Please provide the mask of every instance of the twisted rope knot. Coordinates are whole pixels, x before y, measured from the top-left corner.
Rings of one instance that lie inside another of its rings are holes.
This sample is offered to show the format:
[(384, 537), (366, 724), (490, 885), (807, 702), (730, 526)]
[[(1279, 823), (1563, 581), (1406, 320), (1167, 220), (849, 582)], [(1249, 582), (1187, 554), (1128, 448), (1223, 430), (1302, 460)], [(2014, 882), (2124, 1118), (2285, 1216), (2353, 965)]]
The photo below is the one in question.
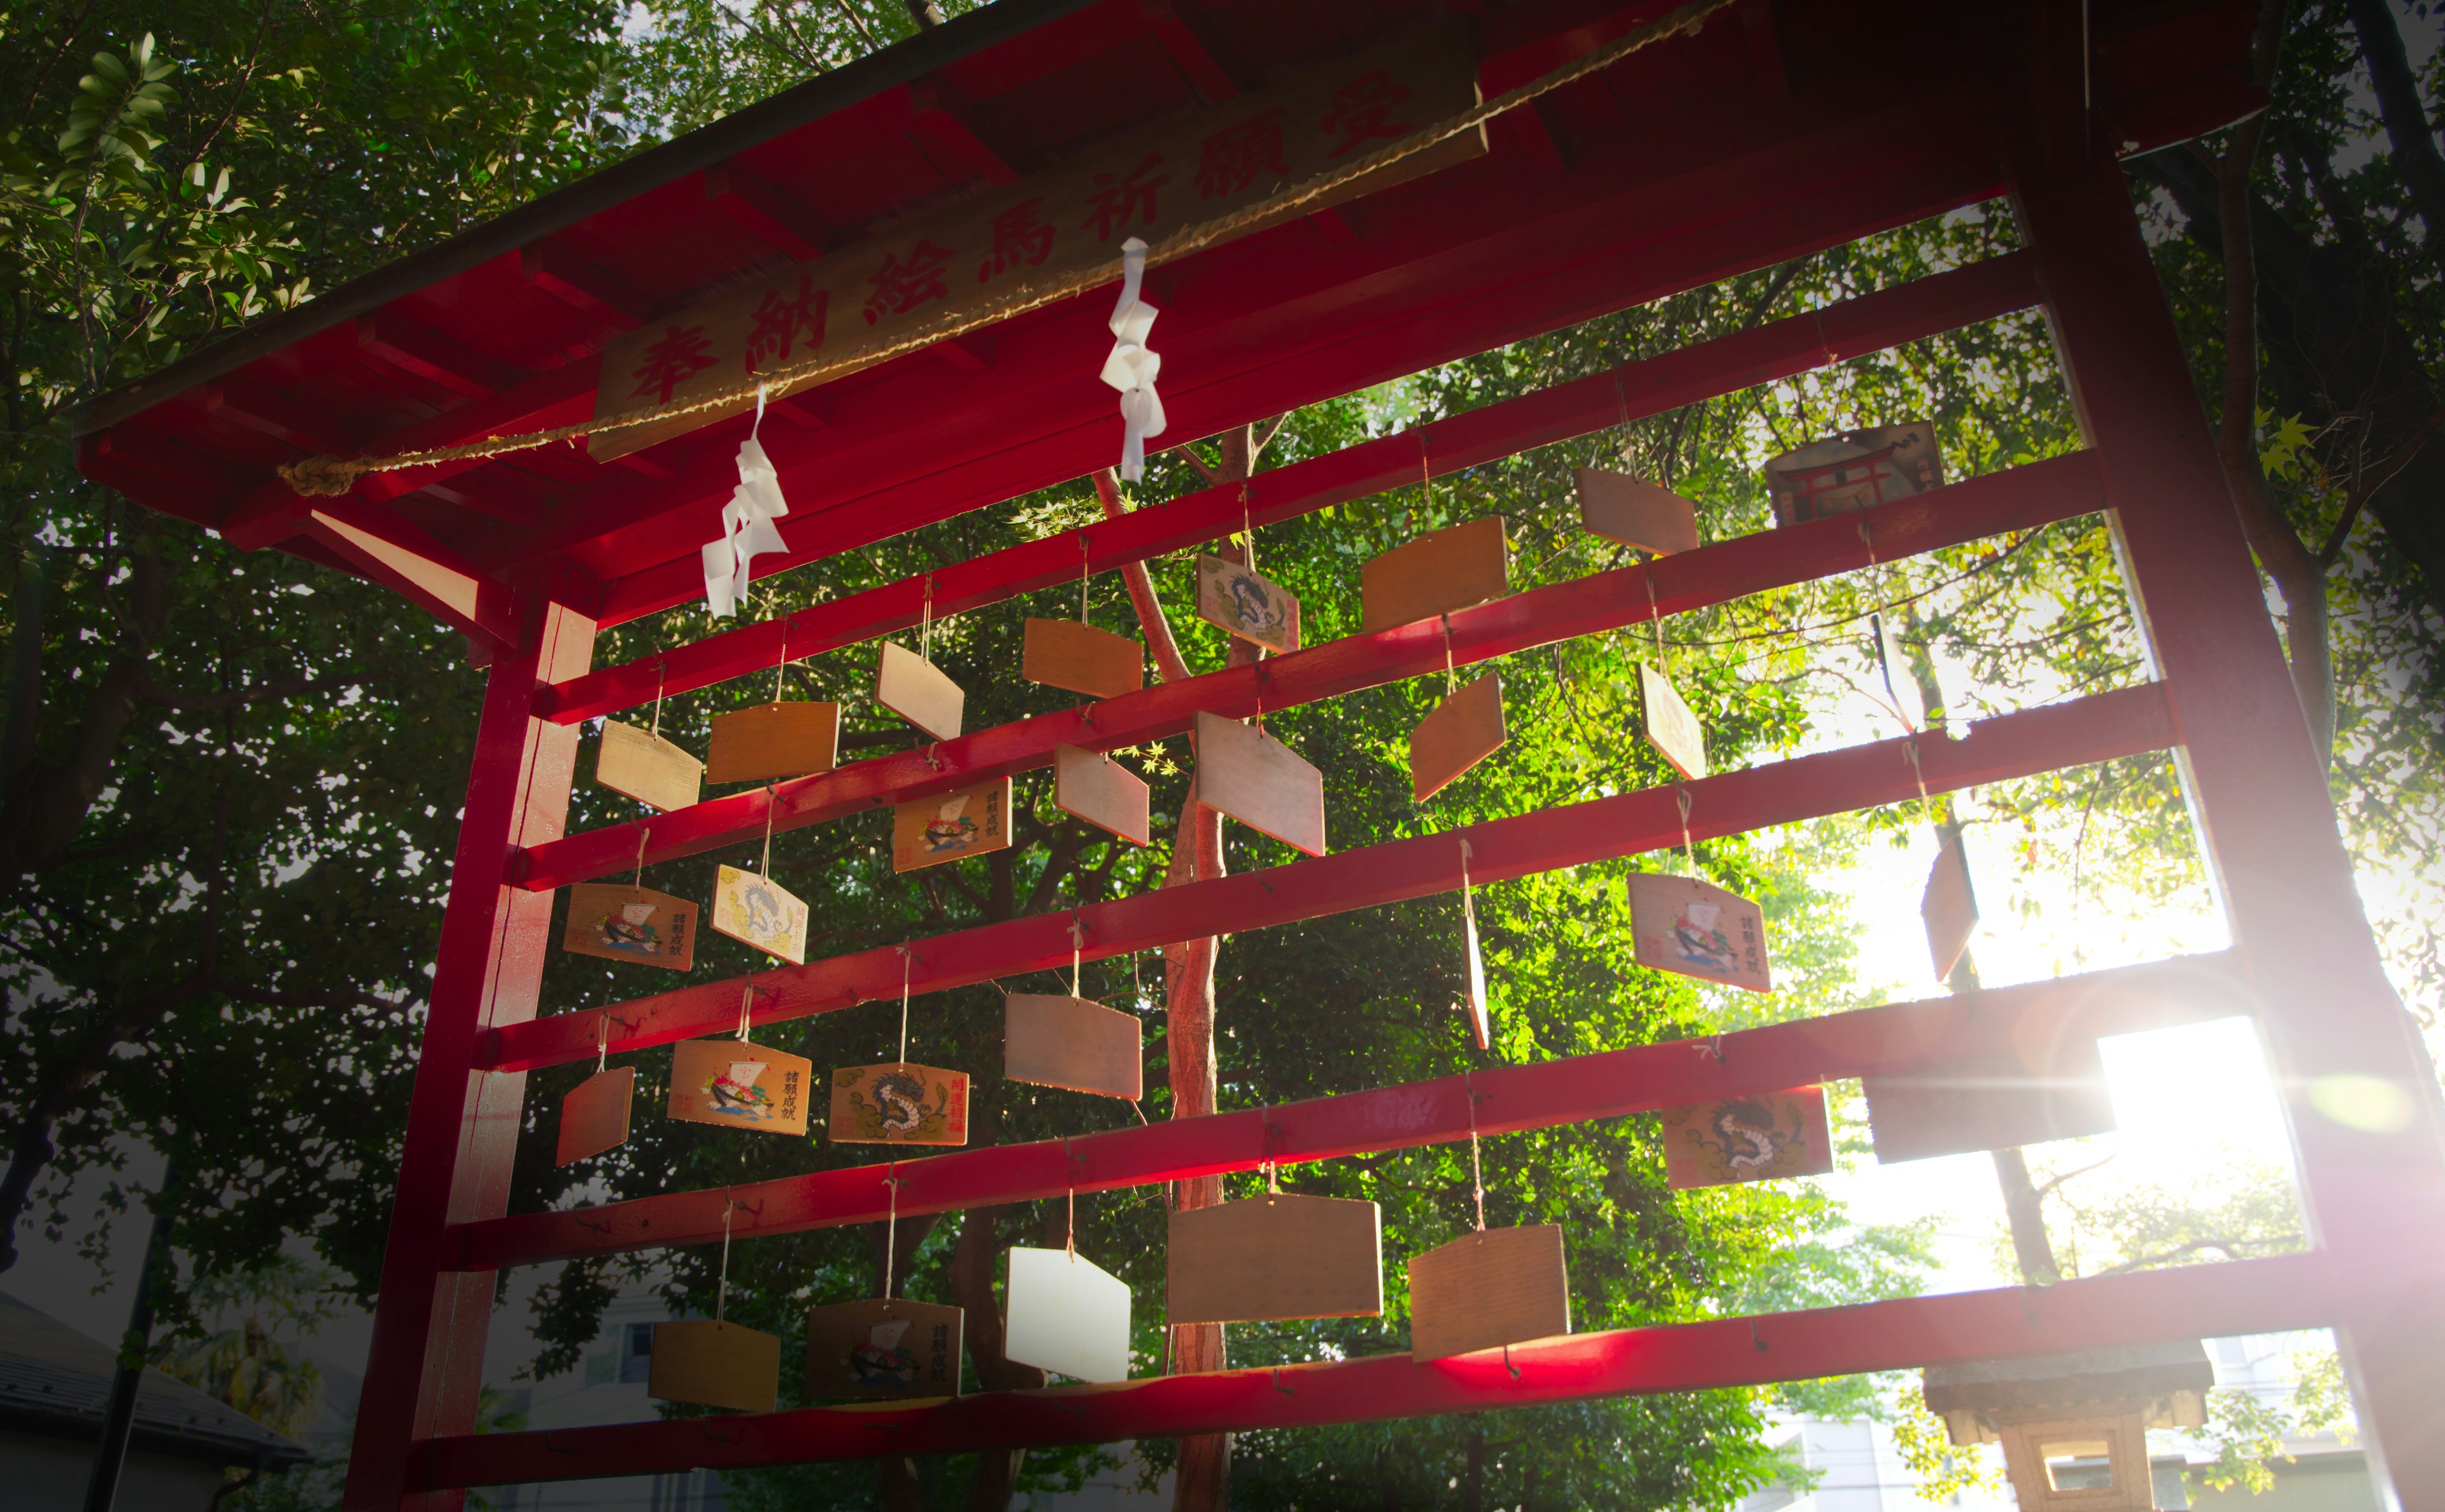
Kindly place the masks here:
[(312, 456), (292, 463), (281, 464), (275, 469), (283, 480), (297, 495), (309, 497), (335, 497), (350, 494), (357, 477), (369, 469), (365, 461), (328, 456)]

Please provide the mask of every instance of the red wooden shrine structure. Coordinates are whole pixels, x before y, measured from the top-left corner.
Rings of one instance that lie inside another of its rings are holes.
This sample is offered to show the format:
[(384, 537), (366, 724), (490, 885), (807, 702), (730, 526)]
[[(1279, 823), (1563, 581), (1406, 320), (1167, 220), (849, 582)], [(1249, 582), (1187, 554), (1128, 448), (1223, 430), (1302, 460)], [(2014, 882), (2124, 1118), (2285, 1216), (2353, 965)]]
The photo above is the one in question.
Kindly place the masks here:
[[(1634, 569), (1543, 587), (1450, 615), (1450, 654), (1465, 663), (2052, 520), (2106, 512), (2144, 625), (2153, 681), (1995, 719), (1924, 744), (1925, 785), (1943, 792), (2151, 750), (2175, 751), (2234, 942), (2229, 952), (1728, 1034), (1712, 1055), (1658, 1044), (1476, 1075), (1480, 1129), (1523, 1129), (1925, 1065), (2050, 1037), (2250, 1015), (2278, 1067), (2316, 1241), (2305, 1253), (2171, 1271), (1578, 1336), (1421, 1367), (1402, 1355), (849, 1410), (819, 1409), (573, 1431), (475, 1434), (486, 1321), (503, 1267), (721, 1237), (723, 1193), (685, 1191), (579, 1212), (506, 1211), (527, 1070), (593, 1056), (598, 1016), (538, 1011), (554, 888), (632, 866), (641, 826), (563, 832), (581, 720), (774, 666), (779, 625), (727, 627), (654, 663), (594, 667), (595, 630), (693, 600), (746, 421), (732, 419), (601, 464), (569, 444), (363, 476), (346, 497), (300, 499), (271, 471), (307, 454), (374, 455), (563, 424), (589, 414), (606, 342), (754, 272), (829, 257), (900, 215), (1358, 46), (1434, 8), (1417, 0), (1000, 0), (351, 283), (97, 402), (82, 435), (85, 471), (154, 509), (390, 586), (460, 629), (490, 671), (401, 1169), (348, 1489), (351, 1509), (456, 1505), (469, 1485), (1195, 1433), (1804, 1378), (2101, 1345), (2333, 1326), (2344, 1342), (2371, 1436), (2406, 1507), (2445, 1507), (2445, 1157), (2431, 1063), (2380, 970), (2324, 787), (2117, 159), (2208, 132), (2251, 110), (2243, 1), (1749, 0), (1493, 121), (1488, 155), (1234, 240), (1152, 272), (1172, 441), (1213, 432), (1956, 208), (2008, 197), (2029, 249), (1258, 475), (1244, 508), (1262, 525), (2036, 305), (2049, 317), (2088, 447), (1895, 504), (1698, 549)], [(759, 573), (794, 568), (1109, 465), (1121, 430), (1101, 383), (1108, 288), (890, 361), (778, 403), (762, 430), (793, 508)], [(682, 810), (653, 822), (645, 860), (663, 860), (1050, 763), (1056, 742), (1104, 749), (1183, 732), (1200, 709), (1237, 718), (1437, 670), (1446, 641), (1432, 621), (1329, 644)], [(959, 1209), (1466, 1137), (1458, 1080), (901, 1164), (900, 1212)], [(1082, 908), (1091, 959), (1459, 888), (1459, 848), (1443, 834)], [(1240, 492), (1217, 489), (935, 573), (933, 613), (971, 609), (1214, 537), (1241, 522)], [(1724, 774), (1692, 784), (1701, 837), (1904, 800), (1917, 784), (1897, 740)], [(1477, 883), (1677, 845), (1680, 814), (1662, 789), (1467, 828)], [(1540, 76), (1665, 11), (1647, 0), (1457, 0), (1487, 96)], [(961, 931), (915, 947), (918, 993), (1069, 962), (1064, 914)], [(739, 1239), (885, 1217), (879, 1164), (741, 1188)], [(759, 973), (758, 1023), (830, 1011), (897, 991), (903, 959), (887, 948)], [(914, 580), (821, 604), (791, 617), (788, 652), (805, 658), (916, 625), (926, 586)], [(683, 986), (622, 1007), (615, 1055), (734, 1026), (738, 981)], [(2334, 1077), (2393, 1083), (2417, 1113), (2391, 1132), (2335, 1122), (2312, 1099)]]

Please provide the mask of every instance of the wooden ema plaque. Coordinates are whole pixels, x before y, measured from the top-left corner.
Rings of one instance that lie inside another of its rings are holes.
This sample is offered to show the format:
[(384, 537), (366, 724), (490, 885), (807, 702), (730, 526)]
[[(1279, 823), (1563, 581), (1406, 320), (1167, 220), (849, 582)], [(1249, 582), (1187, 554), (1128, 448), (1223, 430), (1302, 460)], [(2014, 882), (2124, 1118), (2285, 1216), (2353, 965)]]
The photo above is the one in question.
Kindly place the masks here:
[(605, 959), (647, 964), (685, 972), (691, 970), (699, 910), (695, 903), (657, 891), (615, 884), (581, 884), (572, 887), (562, 943), (564, 950)]
[(1699, 720), (1668, 679), (1642, 662), (1639, 670), (1644, 734), (1649, 742), (1680, 775), (1693, 780), (1708, 775), (1704, 732)]
[(1686, 1189), (1744, 1182), (1828, 1174), (1834, 1167), (1831, 1137), (1822, 1088), (1808, 1086), (1786, 1091), (1666, 1109), (1661, 1113), (1669, 1187)]
[(895, 806), (892, 854), (896, 873), (1006, 849), (1010, 844), (1011, 779), (1006, 776), (948, 793), (905, 801)]
[(1126, 1283), (1071, 1251), (1017, 1247), (1010, 1248), (1004, 1356), (1010, 1360), (1092, 1383), (1111, 1383), (1129, 1380), (1131, 1295)]
[(768, 877), (725, 865), (718, 868), (712, 923), (717, 931), (793, 963), (803, 963), (809, 915), (807, 905)]
[(960, 1391), (963, 1315), (961, 1308), (890, 1297), (816, 1306), (808, 1312), (805, 1388), (808, 1397), (876, 1400), (957, 1396)]
[(1373, 1202), (1274, 1193), (1205, 1208), (1175, 1210), (1168, 1219), (1168, 1317), (1169, 1323), (1253, 1321), (1316, 1317), (1381, 1316), (1382, 1302), (1379, 1212)]
[(1932, 866), (1923, 898), (1921, 911), (1936, 980), (1944, 980), (1958, 961), (1980, 918), (1961, 836), (1957, 833), (1947, 837)]
[(1021, 676), (1030, 681), (1102, 700), (1140, 690), (1144, 685), (1144, 646), (1131, 638), (1077, 622), (1030, 617), (1025, 621)]
[(1005, 1075), (1007, 1079), (1135, 1101), (1143, 1095), (1142, 1025), (1137, 1016), (1075, 997), (1014, 994), (1005, 997)]
[(813, 1088), (811, 1060), (732, 1037), (687, 1040), (675, 1046), (667, 1116), (681, 1121), (799, 1136), (806, 1135)]
[(1196, 793), (1200, 802), (1313, 856), (1326, 853), (1321, 774), (1284, 744), (1255, 727), (1201, 711), (1196, 716)]
[(955, 739), (962, 731), (964, 691), (928, 660), (895, 644), (883, 643), (875, 694), (878, 701), (936, 739)]
[(1779, 522), (1787, 526), (1840, 513), (1856, 512), (1931, 491), (1943, 485), (1941, 458), (1927, 422), (1910, 422), (1899, 425), (1852, 431), (1776, 456), (1765, 463), (1766, 481)]
[(1558, 1224), (1475, 1231), (1412, 1259), (1408, 1266), (1412, 1360), (1417, 1363), (1570, 1334), (1569, 1297), (1562, 1231)]
[(1451, 693), (1413, 731), (1409, 754), (1414, 801), (1422, 804), (1502, 746), (1507, 738), (1498, 673), (1489, 672)]
[(1249, 641), (1280, 654), (1297, 650), (1299, 645), (1299, 602), (1289, 591), (1246, 566), (1206, 553), (1198, 557), (1198, 617), (1233, 636)]
[(1577, 483), (1583, 528), (1596, 534), (1650, 554), (1660, 556), (1695, 550), (1699, 544), (1693, 502), (1666, 489), (1616, 472), (1584, 467), (1577, 469)]
[(1069, 745), (1056, 745), (1055, 804), (1063, 812), (1141, 847), (1150, 845), (1150, 790), (1148, 784), (1110, 756)]
[(561, 1167), (625, 1144), (629, 1134), (635, 1077), (634, 1068), (624, 1067), (598, 1072), (570, 1091), (562, 1103), (558, 1124), (554, 1165)]
[(1772, 991), (1761, 909), (1755, 905), (1725, 889), (1695, 879), (1656, 873), (1634, 873), (1627, 880), (1637, 961), (1641, 965), (1758, 992)]
[(649, 1395), (661, 1400), (758, 1413), (774, 1411), (777, 1402), (780, 1342), (778, 1337), (721, 1321), (696, 1319), (659, 1323), (654, 1327), (647, 1385)]
[(596, 778), (599, 784), (665, 812), (691, 806), (699, 800), (703, 765), (684, 750), (648, 731), (606, 719), (598, 746)]
[(826, 701), (787, 701), (767, 703), (714, 717), (706, 761), (706, 779), (717, 784), (787, 778), (830, 772), (836, 766), (840, 705)]
[(1863, 1076), (1875, 1152), (1880, 1165), (2025, 1146), (2114, 1131), (2118, 1124), (2095, 1038), (2074, 1036), (1991, 1055), (1900, 1073)]
[(1477, 1046), (1481, 1050), (1490, 1049), (1490, 1023), (1480, 943), (1472, 908), (1464, 914), (1465, 957), (1465, 998), (1461, 1005), (1466, 1017)]
[(874, 1066), (839, 1068), (833, 1071), (828, 1128), (832, 1143), (879, 1143), (894, 1145), (962, 1146), (967, 1143), (969, 1079), (964, 1073), (908, 1063), (887, 1063)]
[(1362, 634), (1371, 634), (1502, 596), (1508, 592), (1503, 523), (1500, 516), (1488, 516), (1428, 533), (1367, 562), (1362, 569)]

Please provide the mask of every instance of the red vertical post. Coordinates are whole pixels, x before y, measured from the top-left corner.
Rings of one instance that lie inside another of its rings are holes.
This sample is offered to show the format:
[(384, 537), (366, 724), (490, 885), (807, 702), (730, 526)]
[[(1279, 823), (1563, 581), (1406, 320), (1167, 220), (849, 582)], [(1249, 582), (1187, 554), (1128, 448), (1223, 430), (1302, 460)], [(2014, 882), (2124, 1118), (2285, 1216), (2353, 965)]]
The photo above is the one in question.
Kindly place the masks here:
[(2181, 741), (2182, 773), (2238, 955), (2247, 967), (2292, 1130), (2312, 1231), (2350, 1279), (2344, 1344), (2372, 1438), (2406, 1508), (2445, 1508), (2445, 1131), (2434, 1068), (2412, 1020), (2390, 987), (2360, 903), (2318, 756), (2296, 700), (2257, 572), (2208, 434), (2191, 374), (2118, 170), (2108, 161), (2047, 181), (2032, 171), (2016, 187), (2016, 201), (2039, 262), (2041, 286), (2081, 426), (2104, 469), (2125, 569)]
[(533, 710), (551, 683), (586, 672), (591, 656), (594, 623), (559, 606), (547, 606), (528, 646), (502, 655), (488, 678), (406, 1133), (344, 1503), (349, 1512), (396, 1512), (402, 1506), (457, 1512), (463, 1491), (406, 1494), (407, 1469), (416, 1446), (435, 1436), (473, 1433), (495, 1275), (461, 1270), (444, 1243), (446, 1225), (505, 1213), (523, 1103), (525, 1074), (472, 1071), (476, 1038), (486, 1030), (534, 1017), (554, 897), (508, 886), (508, 862), (518, 847), (559, 837), (565, 829), (579, 729), (537, 719)]

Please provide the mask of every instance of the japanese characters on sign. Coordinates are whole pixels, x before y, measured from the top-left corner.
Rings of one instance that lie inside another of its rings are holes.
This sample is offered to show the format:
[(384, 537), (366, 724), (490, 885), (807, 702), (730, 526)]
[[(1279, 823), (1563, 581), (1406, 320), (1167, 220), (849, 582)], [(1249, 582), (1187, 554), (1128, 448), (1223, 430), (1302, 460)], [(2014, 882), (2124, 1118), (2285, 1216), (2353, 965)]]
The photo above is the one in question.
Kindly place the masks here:
[[(815, 262), (719, 295), (613, 339), (605, 350), (594, 418), (601, 420), (681, 405), (810, 359), (868, 360), (922, 324), (1019, 289), (1117, 259), (1130, 235), (1157, 244), (1167, 234), (1245, 208), (1282, 188), (1317, 177), (1393, 140), (1476, 104), (1474, 58), (1454, 20), (1422, 27), (1405, 36), (1166, 126), (1139, 130), (1063, 166), (964, 201)], [(1298, 215), (1484, 153), (1483, 131), (1472, 131), (1350, 184)], [(590, 439), (591, 456), (614, 457), (751, 407), (752, 398), (730, 409), (694, 414)]]
[(1758, 992), (1772, 991), (1762, 911), (1754, 903), (1701, 880), (1657, 873), (1631, 873), (1627, 886), (1633, 919), (1635, 959), (1640, 965)]

